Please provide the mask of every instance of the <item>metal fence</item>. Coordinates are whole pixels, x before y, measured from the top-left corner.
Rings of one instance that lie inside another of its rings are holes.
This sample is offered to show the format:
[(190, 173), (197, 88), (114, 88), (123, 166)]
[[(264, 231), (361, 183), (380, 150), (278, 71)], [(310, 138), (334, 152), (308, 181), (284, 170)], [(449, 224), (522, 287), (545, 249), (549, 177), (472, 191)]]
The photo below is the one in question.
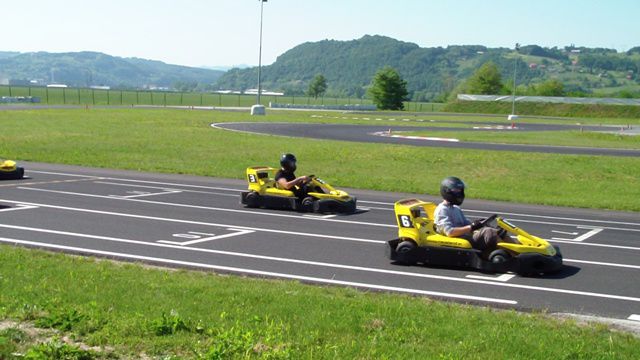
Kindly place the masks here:
[[(257, 100), (255, 95), (243, 94), (230, 94), (183, 92), (135, 90), (112, 90), (81, 88), (60, 88), (13, 86), (1, 85), (0, 90), (0, 96), (15, 97), (39, 97), (42, 104), (83, 105), (126, 105), (183, 106), (245, 107), (249, 107), (255, 104)], [(365, 98), (345, 97), (346, 98), (326, 97), (289, 96), (261, 95), (261, 104), (266, 106), (271, 102), (275, 103), (312, 106), (316, 105), (325, 106), (336, 106), (353, 104), (368, 105), (373, 105), (373, 101)], [(405, 102), (405, 111), (428, 112), (439, 111), (444, 104), (416, 102)]]
[[(631, 105), (640, 106), (640, 99), (608, 98), (594, 98), (572, 97), (555, 97), (533, 96), (515, 96), (515, 102), (526, 102), (549, 103), (580, 104), (591, 104), (614, 105)], [(482, 95), (458, 94), (457, 99), (465, 101), (504, 102), (512, 102), (514, 98), (510, 95)]]

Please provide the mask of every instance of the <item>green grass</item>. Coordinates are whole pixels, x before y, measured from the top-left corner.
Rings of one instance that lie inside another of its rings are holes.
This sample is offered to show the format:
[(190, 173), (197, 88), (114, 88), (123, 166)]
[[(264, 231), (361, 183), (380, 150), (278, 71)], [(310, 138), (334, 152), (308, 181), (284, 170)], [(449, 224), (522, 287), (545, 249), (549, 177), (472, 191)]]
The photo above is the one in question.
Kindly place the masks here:
[(52, 328), (77, 343), (111, 349), (93, 352), (79, 352), (76, 345), (63, 345), (55, 339), (44, 345), (35, 345), (33, 340), (17, 331), (0, 332), (0, 350), (10, 348), (48, 354), (70, 354), (68, 358), (141, 357), (143, 353), (156, 358), (212, 359), (233, 358), (297, 359), (637, 359), (640, 355), (640, 340), (630, 335), (614, 332), (601, 325), (577, 326), (573, 321), (559, 321), (543, 314), (527, 314), (433, 301), (420, 297), (359, 291), (353, 289), (305, 285), (289, 281), (241, 278), (194, 271), (149, 269), (133, 264), (124, 264), (4, 246), (0, 247), (0, 319), (11, 319), (40, 328)]
[(239, 121), (313, 121), (309, 113), (272, 111), (265, 117), (253, 117), (244, 113), (176, 110), (146, 110), (83, 109), (77, 110), (0, 111), (0, 156), (4, 158), (100, 167), (201, 175), (243, 179), (245, 167), (261, 164), (276, 165), (281, 152), (293, 152), (298, 156), (300, 172), (320, 174), (327, 180), (338, 186), (390, 191), (437, 194), (439, 181), (446, 176), (458, 175), (469, 185), (468, 197), (475, 198), (578, 207), (640, 211), (640, 187), (635, 186), (640, 169), (640, 160), (636, 158), (483, 151), (458, 149), (454, 150), (379, 144), (353, 143), (234, 133), (210, 128), (210, 122)]
[[(636, 119), (640, 118), (640, 106), (628, 105), (612, 105), (562, 104), (524, 102), (520, 103), (516, 103), (516, 113), (522, 115), (592, 118), (613, 118)], [(457, 101), (448, 104), (441, 110), (447, 112), (470, 113), (493, 114), (510, 114), (512, 109), (512, 104), (508, 102)]]
[(640, 136), (636, 136), (591, 132), (569, 131), (543, 131), (539, 132), (503, 131), (464, 131), (460, 132), (438, 131), (412, 131), (408, 132), (400, 132), (404, 135), (427, 136), (433, 136), (455, 138), (464, 141), (518, 144), (551, 145), (566, 146), (631, 149), (640, 149)]

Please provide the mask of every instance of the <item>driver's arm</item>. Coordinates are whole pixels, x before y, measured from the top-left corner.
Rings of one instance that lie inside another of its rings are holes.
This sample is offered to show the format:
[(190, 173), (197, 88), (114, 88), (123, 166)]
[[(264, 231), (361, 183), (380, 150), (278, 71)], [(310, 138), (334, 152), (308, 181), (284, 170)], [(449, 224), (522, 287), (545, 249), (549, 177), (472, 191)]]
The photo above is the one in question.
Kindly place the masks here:
[[(438, 213), (435, 214), (436, 225), (439, 232), (447, 236), (452, 237), (456, 237), (467, 234), (472, 232), (472, 228), (471, 224), (467, 224), (462, 226), (454, 226), (454, 221), (452, 217), (453, 214), (445, 209), (441, 209)], [(468, 221), (465, 217), (465, 222), (469, 222)]]
[(446, 234), (447, 236), (452, 237), (457, 237), (472, 232), (471, 225), (464, 225), (466, 226), (458, 227), (450, 228), (450, 229)]
[(288, 182), (285, 178), (281, 178), (277, 181), (281, 189), (289, 190), (293, 188), (294, 186), (304, 184), (307, 180), (307, 176), (302, 176)]

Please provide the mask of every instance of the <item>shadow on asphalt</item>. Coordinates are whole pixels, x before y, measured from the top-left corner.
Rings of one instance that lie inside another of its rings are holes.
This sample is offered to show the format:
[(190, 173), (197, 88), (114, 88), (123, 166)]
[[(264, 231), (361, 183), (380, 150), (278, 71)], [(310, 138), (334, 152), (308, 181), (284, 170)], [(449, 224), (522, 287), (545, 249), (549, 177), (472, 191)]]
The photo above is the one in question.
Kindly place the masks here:
[(543, 276), (544, 279), (556, 280), (557, 279), (564, 279), (575, 275), (582, 269), (579, 267), (567, 265), (564, 265), (561, 270), (556, 273), (550, 274)]

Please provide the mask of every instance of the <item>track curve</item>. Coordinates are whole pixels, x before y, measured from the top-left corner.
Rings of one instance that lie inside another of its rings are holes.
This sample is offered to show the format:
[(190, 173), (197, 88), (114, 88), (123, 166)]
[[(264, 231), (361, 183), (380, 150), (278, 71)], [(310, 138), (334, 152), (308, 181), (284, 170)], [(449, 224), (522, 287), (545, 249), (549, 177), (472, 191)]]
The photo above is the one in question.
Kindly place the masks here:
[[(422, 131), (427, 130), (436, 132), (441, 131), (474, 131), (470, 128), (448, 127), (407, 126), (360, 125), (338, 124), (283, 123), (259, 123), (237, 122), (235, 123), (215, 123), (210, 125), (215, 128), (251, 133), (331, 140), (358, 142), (395, 144), (418, 146), (473, 149), (485, 150), (530, 152), (564, 154), (614, 156), (640, 157), (640, 150), (562, 146), (538, 145), (510, 144), (471, 142), (432, 141), (420, 139), (399, 138), (375, 135), (390, 131)], [(573, 130), (579, 127), (569, 125), (531, 124), (518, 125), (518, 131), (550, 131)], [(583, 126), (584, 130), (602, 130), (611, 128), (596, 126)]]

